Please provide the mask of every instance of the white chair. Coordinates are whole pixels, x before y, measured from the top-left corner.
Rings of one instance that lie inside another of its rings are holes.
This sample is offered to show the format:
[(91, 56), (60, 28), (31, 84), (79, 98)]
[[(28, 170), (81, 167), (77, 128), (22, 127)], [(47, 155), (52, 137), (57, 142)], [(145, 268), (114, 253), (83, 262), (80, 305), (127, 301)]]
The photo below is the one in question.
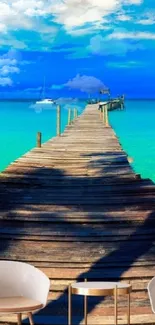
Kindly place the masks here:
[(18, 325), (21, 325), (22, 313), (26, 313), (29, 318), (30, 324), (33, 325), (32, 312), (44, 308), (46, 304), (49, 290), (50, 286), (50, 282), (47, 276), (42, 272), (38, 269), (33, 266), (26, 263), (17, 262), (11, 261), (0, 261), (0, 313), (13, 313), (17, 314), (18, 320)]
[(154, 314), (155, 312), (155, 278), (154, 276), (150, 282), (149, 281), (148, 287), (147, 287), (150, 300), (152, 311)]

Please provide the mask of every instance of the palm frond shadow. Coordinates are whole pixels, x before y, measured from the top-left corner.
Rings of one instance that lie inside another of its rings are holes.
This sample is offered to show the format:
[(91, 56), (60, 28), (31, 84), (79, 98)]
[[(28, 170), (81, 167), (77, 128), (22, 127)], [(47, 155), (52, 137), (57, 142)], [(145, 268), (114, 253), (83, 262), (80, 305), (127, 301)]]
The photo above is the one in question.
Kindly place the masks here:
[[(119, 280), (132, 265), (138, 261), (140, 265), (154, 262), (154, 254), (155, 250), (154, 241), (155, 232), (154, 228), (155, 212), (154, 208), (155, 202), (155, 190), (154, 183), (150, 180), (135, 180), (134, 173), (132, 177), (126, 177), (128, 166), (122, 169), (121, 165), (124, 161), (124, 154), (116, 153), (115, 158), (109, 158), (109, 163), (105, 164), (105, 156), (100, 153), (92, 153), (93, 162), (88, 163), (88, 171), (94, 168), (98, 170), (97, 176), (86, 175), (82, 176), (72, 175), (68, 176), (62, 168), (43, 167), (23, 172), (13, 180), (11, 174), (7, 180), (1, 179), (0, 184), (1, 197), (0, 206), (1, 220), (0, 258), (26, 261), (34, 264), (39, 267), (44, 266), (53, 267), (54, 263), (61, 264), (62, 268), (67, 268), (70, 262), (76, 270), (81, 269), (77, 277), (69, 276), (67, 281), (82, 281), (86, 278), (92, 280)], [(61, 324), (62, 320), (60, 316), (65, 315), (63, 322), (67, 323), (67, 299), (65, 290), (53, 301), (49, 302), (45, 309), (37, 313), (36, 318), (41, 317), (42, 323), (46, 322), (46, 316), (57, 313), (57, 324)], [(93, 298), (89, 306), (90, 313), (104, 298)], [(74, 315), (77, 313), (76, 302), (81, 305), (80, 298), (74, 296)], [(53, 251), (53, 243), (61, 245), (63, 250)], [(73, 323), (79, 324), (83, 317), (82, 313)], [(121, 164), (116, 175), (115, 169), (118, 159)], [(45, 251), (39, 248), (43, 243), (47, 243)], [(136, 214), (140, 217), (136, 223), (135, 218)], [(83, 267), (83, 264), (89, 264), (91, 267)], [(115, 154), (108, 152), (109, 157)], [(51, 293), (52, 291), (52, 278), (51, 280)]]

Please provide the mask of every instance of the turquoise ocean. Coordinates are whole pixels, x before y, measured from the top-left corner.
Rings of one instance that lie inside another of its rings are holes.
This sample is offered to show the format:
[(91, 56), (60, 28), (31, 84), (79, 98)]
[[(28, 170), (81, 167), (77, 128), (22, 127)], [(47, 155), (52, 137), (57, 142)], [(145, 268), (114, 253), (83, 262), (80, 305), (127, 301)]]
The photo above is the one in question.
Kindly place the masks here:
[[(45, 142), (56, 135), (56, 105), (36, 105), (35, 102), (29, 102), (25, 101), (17, 102), (6, 101), (4, 102), (0, 102), (0, 165), (0, 171), (4, 170), (9, 164), (31, 149), (36, 146), (36, 138), (37, 132), (42, 132), (42, 142)], [(59, 99), (59, 103), (61, 106), (61, 131), (63, 132), (68, 121), (68, 108), (72, 108), (72, 113), (74, 108), (78, 108), (79, 115), (85, 107), (86, 103), (82, 101), (75, 100), (71, 102), (69, 100), (64, 103), (64, 100)]]
[(123, 148), (133, 160), (132, 166), (136, 173), (140, 174), (145, 178), (149, 178), (155, 181), (155, 100), (130, 100), (125, 103), (126, 108), (122, 111), (116, 111), (110, 112), (110, 124), (114, 129), (116, 133)]
[[(31, 102), (10, 102), (0, 102), (0, 144), (1, 148), (0, 161), (0, 171), (4, 170), (6, 166), (32, 148), (36, 146), (36, 134), (38, 131), (42, 132), (43, 142), (44, 142), (56, 135), (56, 108), (53, 104), (52, 107), (47, 107), (48, 105), (41, 107)], [(130, 100), (125, 103), (126, 108), (122, 111), (116, 111), (110, 112), (110, 122), (116, 133), (123, 148), (133, 160), (132, 167), (134, 168), (135, 172), (140, 174), (145, 178), (150, 178), (155, 181), (155, 101), (151, 100)], [(86, 104), (84, 101), (77, 101), (70, 103), (66, 103), (62, 100), (60, 101), (62, 112), (61, 126), (62, 132), (67, 124), (68, 108), (72, 108), (77, 107), (80, 113), (82, 112)]]

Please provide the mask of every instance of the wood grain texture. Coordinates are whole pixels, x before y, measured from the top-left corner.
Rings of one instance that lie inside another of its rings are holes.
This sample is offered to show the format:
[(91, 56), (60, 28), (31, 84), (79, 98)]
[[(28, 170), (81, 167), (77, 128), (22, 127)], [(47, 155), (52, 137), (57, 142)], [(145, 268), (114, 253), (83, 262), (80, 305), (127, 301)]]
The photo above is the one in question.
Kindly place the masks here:
[[(42, 311), (34, 316), (34, 324), (67, 324), (67, 289), (69, 284), (75, 281), (87, 279), (91, 280), (124, 281), (130, 281), (133, 288), (131, 295), (131, 324), (150, 324), (154, 323), (147, 292), (147, 283), (155, 274), (155, 185), (151, 180), (139, 178), (129, 164), (126, 153), (123, 149), (119, 140), (111, 127), (106, 127), (104, 122), (100, 115), (97, 105), (88, 105), (82, 115), (77, 117), (66, 129), (63, 134), (48, 141), (39, 148), (33, 149), (12, 163), (0, 176), (0, 259), (10, 259), (28, 262), (39, 268), (49, 276), (51, 284), (47, 307)], [(89, 303), (88, 318), (88, 324), (112, 324), (114, 320), (113, 300), (109, 297), (97, 299), (93, 297)], [(82, 312), (83, 302), (80, 298), (73, 297), (73, 323), (78, 324), (82, 323), (83, 316)], [(118, 304), (119, 323), (125, 324), (127, 320), (124, 315), (127, 310), (127, 301), (122, 296)], [(0, 317), (0, 322), (14, 322), (14, 316), (8, 317), (4, 315)]]

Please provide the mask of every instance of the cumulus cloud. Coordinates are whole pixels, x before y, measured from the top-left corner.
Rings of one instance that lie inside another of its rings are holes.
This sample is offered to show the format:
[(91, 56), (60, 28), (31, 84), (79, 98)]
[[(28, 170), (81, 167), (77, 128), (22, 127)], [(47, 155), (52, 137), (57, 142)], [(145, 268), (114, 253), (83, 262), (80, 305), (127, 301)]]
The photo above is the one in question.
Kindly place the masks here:
[(92, 93), (99, 92), (101, 88), (106, 88), (102, 81), (93, 76), (88, 76), (86, 75), (80, 76), (80, 74), (77, 74), (76, 77), (75, 77), (67, 82), (65, 85), (67, 87), (72, 90), (79, 90), (82, 92), (88, 93)]
[[(21, 29), (30, 30), (38, 30), (38, 28), (41, 23), (40, 30), (40, 31), (44, 33), (45, 32), (41, 29), (45, 29), (45, 25), (39, 21), (39, 24), (37, 22), (38, 18), (43, 17), (43, 18), (47, 16), (47, 15), (51, 15), (51, 6), (53, 2), (53, 0), (25, 0), (1, 0), (0, 5), (0, 30), (4, 30), (5, 32), (8, 30), (16, 30), (17, 28)], [(48, 28), (51, 30), (50, 26), (47, 25)]]
[[(15, 28), (34, 29), (35, 25), (33, 20), (37, 17), (45, 17), (53, 15), (56, 22), (64, 25), (66, 29), (69, 29), (76, 26), (81, 26), (87, 23), (92, 23), (103, 22), (103, 19), (123, 6), (123, 4), (131, 4), (135, 5), (140, 4), (143, 0), (110, 0), (106, 1), (100, 0), (46, 0), (6, 0), (1, 0), (0, 5), (0, 19), (1, 17), (0, 29), (5, 31), (10, 28), (15, 29)], [(42, 29), (39, 30), (42, 32)]]
[(155, 33), (147, 32), (141, 32), (137, 31), (133, 32), (128, 31), (124, 32), (116, 32), (118, 31), (114, 32), (107, 37), (110, 39), (120, 39), (118, 40), (129, 39), (133, 40), (135, 39), (142, 40), (140, 39), (149, 40), (155, 40)]
[[(65, 0), (0, 0), (0, 28), (1, 36), (0, 45), (4, 46), (6, 43), (9, 46), (13, 46), (18, 49), (27, 49), (31, 48), (36, 50), (38, 46), (43, 50), (49, 50), (56, 37), (61, 24), (67, 32), (73, 36), (80, 36), (97, 32), (102, 29), (104, 30), (108, 29), (111, 23), (110, 18), (110, 14), (116, 14), (121, 11), (124, 5), (128, 6), (133, 5), (133, 6), (140, 5), (143, 0)], [(19, 32), (19, 30), (28, 32), (32, 30), (34, 32), (39, 36), (35, 38), (36, 47), (34, 49), (34, 42), (30, 42), (31, 34), (27, 34), (24, 38), (20, 39), (18, 37), (12, 36), (12, 32)], [(129, 16), (125, 15), (118, 16), (120, 21), (125, 21), (129, 20)]]
[(21, 73), (20, 72), (19, 63), (17, 59), (18, 58), (18, 54), (13, 50), (11, 50), (6, 53), (0, 56), (0, 86), (12, 86), (13, 82), (12, 75)]
[(110, 0), (106, 1), (100, 0), (68, 0), (64, 1), (58, 1), (50, 7), (55, 18), (55, 21), (61, 24), (63, 24), (67, 31), (70, 32), (75, 27), (82, 26), (87, 23), (91, 23), (98, 24), (98, 22), (102, 22), (104, 17), (105, 17), (112, 12), (116, 10), (119, 5), (120, 7), (121, 0)]
[(90, 52), (97, 55), (115, 55), (122, 56), (126, 55), (127, 52), (133, 51), (137, 49), (141, 48), (141, 46), (139, 43), (135, 42), (130, 43), (126, 40), (122, 39), (118, 39), (113, 37), (113, 41), (111, 43), (111, 39), (113, 34), (109, 35), (111, 36), (104, 37), (101, 35), (97, 35), (91, 38), (90, 43), (87, 49)]
[(117, 20), (124, 22), (127, 21), (131, 21), (132, 19), (132, 17), (128, 15), (124, 14), (120, 14), (117, 16)]
[(145, 19), (141, 19), (137, 21), (138, 24), (145, 25), (154, 25), (155, 23), (155, 19), (153, 18), (147, 18)]
[(12, 86), (13, 83), (11, 78), (7, 77), (1, 77), (0, 75), (0, 86), (4, 87), (7, 86)]
[[(50, 7), (53, 1), (53, 0), (19, 0), (0, 0), (0, 28), (1, 36), (0, 45), (3, 46), (7, 44), (9, 46), (13, 46), (17, 49), (27, 49), (31, 45), (29, 41), (31, 39), (31, 35), (26, 35), (25, 39), (18, 39), (18, 37), (12, 36), (12, 32), (26, 31), (27, 32), (31, 31), (36, 32), (39, 36), (39, 38), (43, 38), (44, 34), (46, 38), (44, 43), (47, 43), (47, 35), (49, 35), (48, 41), (51, 43), (57, 32), (57, 29), (47, 23), (49, 22), (44, 18), (49, 15), (50, 17), (51, 13)], [(37, 44), (37, 37), (35, 41)], [(42, 45), (40, 41), (40, 47)]]
[(0, 74), (3, 76), (9, 75), (10, 74), (17, 73), (17, 75), (20, 71), (20, 69), (16, 66), (12, 66), (7, 65), (3, 66), (0, 70)]
[[(106, 1), (102, 0), (67, 0), (63, 1), (57, 0), (52, 4), (51, 9), (52, 13), (55, 17), (55, 21), (63, 25), (68, 32), (72, 33), (74, 28), (83, 26), (88, 23), (93, 24), (95, 29), (95, 25), (99, 23), (104, 23), (104, 20), (108, 18), (111, 13), (116, 13), (122, 9), (124, 5), (140, 5), (144, 0), (110, 0)], [(122, 15), (122, 21), (129, 20), (129, 17), (124, 15), (124, 18)], [(77, 33), (78, 28), (75, 32)]]
[(125, 3), (128, 4), (139, 5), (143, 3), (143, 0), (126, 0)]
[(155, 23), (155, 12), (147, 12), (140, 17), (138, 18), (141, 18), (137, 20), (136, 23), (143, 25), (154, 25)]

